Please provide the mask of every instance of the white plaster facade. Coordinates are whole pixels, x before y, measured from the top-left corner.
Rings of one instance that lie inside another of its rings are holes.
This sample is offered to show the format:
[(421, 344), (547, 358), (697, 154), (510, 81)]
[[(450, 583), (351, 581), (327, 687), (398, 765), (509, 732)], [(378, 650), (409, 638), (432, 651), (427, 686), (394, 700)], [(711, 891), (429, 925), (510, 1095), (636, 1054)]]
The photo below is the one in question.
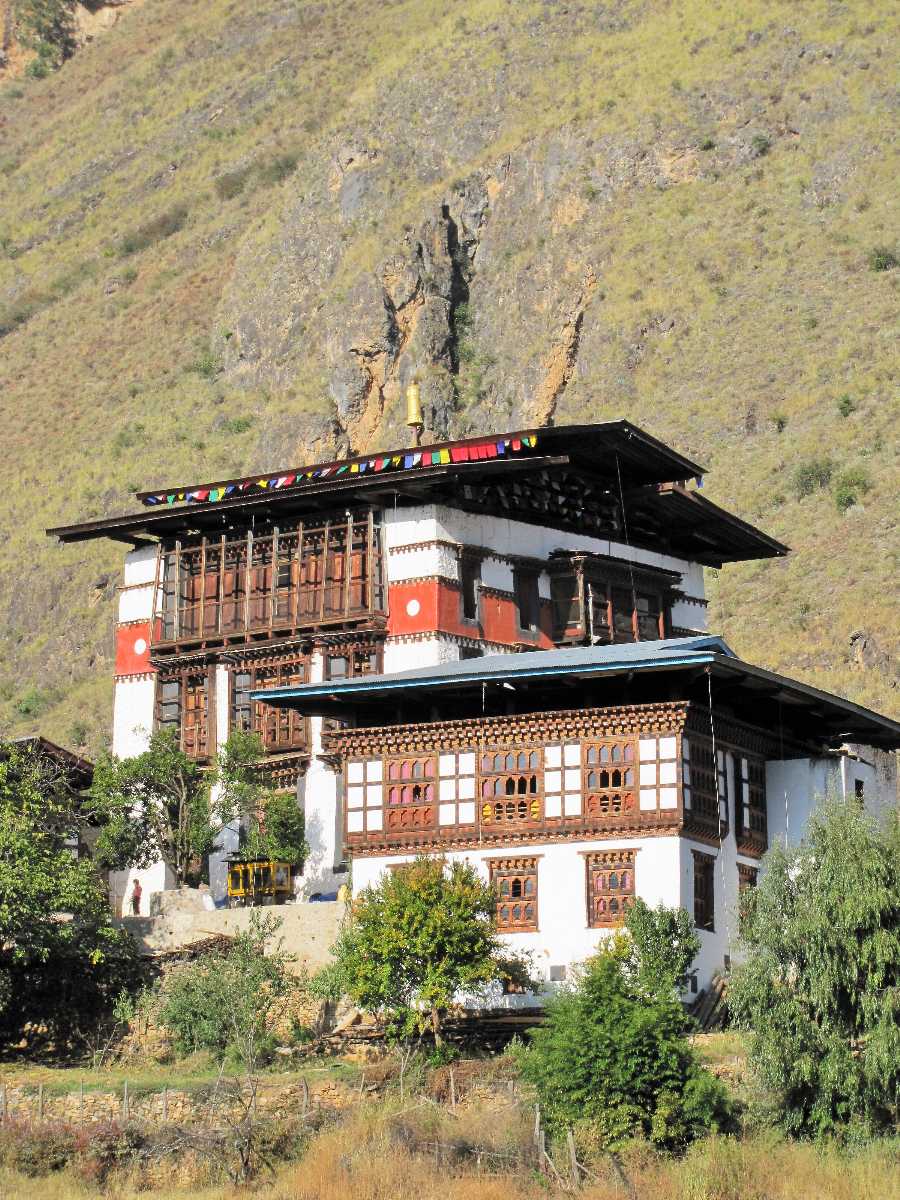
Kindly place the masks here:
[[(738, 956), (739, 864), (759, 870), (760, 860), (738, 851), (733, 821), (729, 826), (718, 847), (694, 840), (689, 834), (605, 839), (601, 841), (548, 842), (488, 849), (447, 850), (448, 861), (470, 861), (487, 880), (490, 860), (518, 855), (538, 858), (538, 931), (503, 934), (508, 946), (531, 954), (536, 978), (549, 984), (553, 966), (555, 978), (571, 977), (572, 969), (588, 957), (611, 931), (588, 926), (586, 851), (635, 849), (635, 893), (653, 907), (660, 903), (694, 912), (694, 852), (713, 857), (714, 929), (697, 931), (702, 947), (692, 967), (691, 991), (708, 986), (714, 974)], [(799, 759), (766, 763), (769, 841), (800, 842), (818, 802), (829, 792), (840, 793), (842, 775), (849, 781), (844, 795), (853, 796), (855, 778), (862, 778), (866, 786), (865, 805), (877, 813), (896, 801), (896, 772), (894, 756), (855, 745), (851, 757), (843, 755), (827, 759)], [(373, 782), (351, 762), (345, 787), (350, 816), (358, 814), (356, 830), (381, 828), (380, 794), (375, 798)], [(353, 863), (353, 895), (376, 882), (394, 865), (412, 861), (412, 854), (357, 857)], [(720, 751), (728, 791), (722, 807), (732, 806), (740, 779), (733, 753)], [(561, 803), (567, 813), (576, 813), (581, 800), (573, 774), (571, 795), (545, 798), (547, 815), (557, 815)], [(673, 802), (659, 764), (659, 777), (643, 779), (647, 796), (655, 786), (661, 808)], [(442, 809), (455, 800), (456, 810), (447, 814), (447, 822), (474, 819), (457, 797), (446, 795)], [(512, 1006), (534, 1002), (533, 998), (506, 997), (503, 1002)], [(689, 768), (683, 763), (685, 789), (689, 789)], [(564, 786), (566, 761), (562, 758), (560, 778)]]
[[(702, 565), (614, 541), (488, 515), (477, 515), (438, 505), (427, 505), (397, 510), (384, 510), (384, 543), (389, 583), (434, 576), (456, 582), (459, 577), (459, 558), (455, 547), (471, 546), (486, 548), (490, 553), (482, 564), (482, 585), (510, 593), (513, 589), (512, 559), (518, 557), (546, 560), (554, 550), (579, 551), (617, 558), (682, 574), (681, 589), (689, 599), (673, 605), (672, 623), (700, 631), (706, 631), (705, 585)], [(545, 600), (550, 598), (550, 579), (547, 572), (540, 572), (539, 593)], [(417, 665), (429, 665), (425, 659)]]

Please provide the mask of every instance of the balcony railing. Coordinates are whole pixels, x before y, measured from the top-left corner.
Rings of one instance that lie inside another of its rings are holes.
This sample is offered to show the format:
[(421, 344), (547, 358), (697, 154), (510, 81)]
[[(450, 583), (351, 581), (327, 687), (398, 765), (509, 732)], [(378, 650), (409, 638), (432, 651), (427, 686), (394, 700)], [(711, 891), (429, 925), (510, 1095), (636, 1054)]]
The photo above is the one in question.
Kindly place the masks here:
[(168, 546), (160, 553), (152, 639), (156, 648), (209, 643), (339, 624), (385, 613), (385, 604), (380, 529), (371, 511), (313, 525), (298, 522), (260, 534), (250, 530), (213, 537), (206, 536)]

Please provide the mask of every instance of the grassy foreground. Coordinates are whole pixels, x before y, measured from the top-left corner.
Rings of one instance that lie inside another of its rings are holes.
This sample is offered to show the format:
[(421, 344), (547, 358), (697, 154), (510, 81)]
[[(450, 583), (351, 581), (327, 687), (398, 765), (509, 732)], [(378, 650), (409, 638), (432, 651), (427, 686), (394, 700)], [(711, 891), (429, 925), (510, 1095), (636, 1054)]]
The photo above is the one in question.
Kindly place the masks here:
[[(761, 1137), (743, 1141), (715, 1137), (696, 1144), (682, 1160), (668, 1159), (642, 1146), (623, 1154), (623, 1168), (639, 1200), (896, 1200), (900, 1195), (900, 1143), (884, 1143), (849, 1154)], [(318, 1135), (301, 1162), (281, 1169), (273, 1180), (253, 1188), (251, 1194), (261, 1200), (499, 1200), (514, 1196), (529, 1199), (563, 1194), (561, 1187), (524, 1171), (494, 1173), (469, 1163), (437, 1165), (426, 1150), (412, 1151), (401, 1146), (385, 1106), (358, 1111), (349, 1122)], [(105, 1194), (118, 1200), (189, 1200), (219, 1200), (235, 1190), (226, 1185), (199, 1186), (187, 1163), (184, 1170), (170, 1169), (168, 1178), (124, 1180), (110, 1187)], [(457, 1117), (417, 1110), (409, 1124), (427, 1134), (461, 1140), (490, 1128), (500, 1146), (509, 1134), (508, 1117), (480, 1107), (469, 1107)], [(0, 1169), (0, 1193), (8, 1200), (85, 1200), (99, 1193), (65, 1173), (38, 1180)], [(591, 1162), (596, 1178), (578, 1193), (586, 1200), (611, 1200), (625, 1194), (609, 1163)]]
[[(312, 1089), (329, 1080), (345, 1098), (292, 1161), (245, 1190), (260, 1200), (527, 1200), (567, 1194), (562, 1178), (535, 1172), (529, 1154), (534, 1114), (527, 1097), (519, 1093), (504, 1058), (461, 1063), (457, 1069), (458, 1104), (450, 1104), (445, 1069), (408, 1074), (406, 1094), (401, 1096), (392, 1059), (364, 1065), (333, 1060), (305, 1065)], [(787, 1142), (750, 1121), (742, 1138), (710, 1137), (694, 1145), (682, 1158), (665, 1155), (645, 1144), (632, 1144), (621, 1153), (620, 1167), (637, 1200), (900, 1200), (900, 1137), (851, 1150)], [(217, 1164), (184, 1152), (142, 1162), (138, 1171), (110, 1175), (102, 1192), (72, 1169), (33, 1178), (0, 1165), (0, 1197), (7, 1200), (88, 1200), (102, 1195), (119, 1200), (220, 1200), (236, 1190), (215, 1175)], [(114, 1067), (100, 1072), (5, 1065), (0, 1075), (7, 1083), (42, 1084), (48, 1093), (85, 1086), (108, 1090), (128, 1078), (131, 1086), (199, 1085), (209, 1079), (210, 1064), (197, 1055), (172, 1066)], [(697, 1049), (710, 1068), (754, 1111), (742, 1036), (726, 1033), (697, 1038)], [(579, 1158), (590, 1174), (579, 1194), (586, 1200), (620, 1200), (626, 1193), (623, 1178), (608, 1155), (580, 1146)], [(294, 1069), (265, 1074), (264, 1083), (291, 1082)], [(560, 1175), (566, 1176), (565, 1153), (555, 1153)], [(377, 1087), (377, 1096), (357, 1085), (362, 1078)]]

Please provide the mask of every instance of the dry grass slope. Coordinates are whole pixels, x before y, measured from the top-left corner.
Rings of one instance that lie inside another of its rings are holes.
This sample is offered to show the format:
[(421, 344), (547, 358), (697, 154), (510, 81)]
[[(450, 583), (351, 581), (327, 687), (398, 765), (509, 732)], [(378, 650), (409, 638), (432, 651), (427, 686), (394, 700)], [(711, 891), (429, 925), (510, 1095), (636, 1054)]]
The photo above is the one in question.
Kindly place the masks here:
[[(348, 310), (366, 310), (369, 280), (470, 176), (508, 161), (508, 185), (492, 198), (471, 284), (469, 341), (459, 367), (451, 429), (496, 426), (548, 410), (547, 370), (568, 381), (552, 391), (553, 420), (625, 415), (710, 465), (708, 494), (787, 541), (797, 553), (784, 563), (730, 567), (712, 582), (712, 623), (747, 657), (896, 714), (897, 406), (894, 355), (899, 269), (873, 270), (872, 250), (898, 251), (890, 133), (897, 38), (884, 4), (756, 0), (548, 5), (531, 0), (389, 1), (160, 0), (125, 13), (115, 28), (51, 78), (0, 86), (0, 418), (4, 432), (4, 510), (0, 522), (0, 731), (42, 728), (51, 738), (98, 747), (110, 727), (112, 630), (120, 548), (100, 543), (60, 550), (42, 537), (44, 526), (125, 510), (135, 487), (273, 467), (352, 438), (329, 392), (328, 362)], [(272, 353), (249, 372), (238, 361), (239, 325), (262, 312)], [(380, 165), (352, 194), (334, 182), (336, 165), (361, 148)], [(797, 498), (797, 465), (831, 457), (833, 481)], [(359, 421), (369, 445), (395, 435), (396, 404)], [(870, 487), (845, 513), (836, 506), (835, 479), (851, 469)], [(581, 341), (569, 375), (559, 367), (559, 346), (582, 303)], [(848, 638), (858, 628), (869, 636), (867, 667), (852, 665)]]

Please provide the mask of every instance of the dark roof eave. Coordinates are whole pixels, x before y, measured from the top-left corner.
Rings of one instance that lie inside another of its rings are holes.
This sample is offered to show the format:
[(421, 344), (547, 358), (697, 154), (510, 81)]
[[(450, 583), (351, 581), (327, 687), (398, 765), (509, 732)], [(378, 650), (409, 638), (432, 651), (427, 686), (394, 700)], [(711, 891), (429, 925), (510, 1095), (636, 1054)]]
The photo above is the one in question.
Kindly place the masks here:
[(849, 741), (890, 749), (900, 748), (900, 723), (858, 705), (851, 701), (744, 662), (713, 650), (658, 661), (581, 664), (573, 666), (548, 665), (544, 671), (532, 667), (517, 674), (514, 669), (503, 675), (475, 671), (445, 677), (434, 675), (417, 679), (381, 677), (377, 680), (349, 680), (339, 684), (316, 684), (287, 689), (265, 689), (251, 693), (254, 699), (293, 708), (312, 715), (336, 715), (349, 712), (354, 706), (367, 707), (393, 693), (412, 690), (449, 693), (475, 689), (488, 682), (498, 685), (518, 679), (524, 682), (548, 676), (580, 678), (687, 670), (701, 666), (712, 670), (714, 678), (753, 679), (770, 686), (763, 689), (775, 696), (781, 692), (797, 699), (789, 708), (803, 707), (823, 722), (822, 741), (830, 746)]

